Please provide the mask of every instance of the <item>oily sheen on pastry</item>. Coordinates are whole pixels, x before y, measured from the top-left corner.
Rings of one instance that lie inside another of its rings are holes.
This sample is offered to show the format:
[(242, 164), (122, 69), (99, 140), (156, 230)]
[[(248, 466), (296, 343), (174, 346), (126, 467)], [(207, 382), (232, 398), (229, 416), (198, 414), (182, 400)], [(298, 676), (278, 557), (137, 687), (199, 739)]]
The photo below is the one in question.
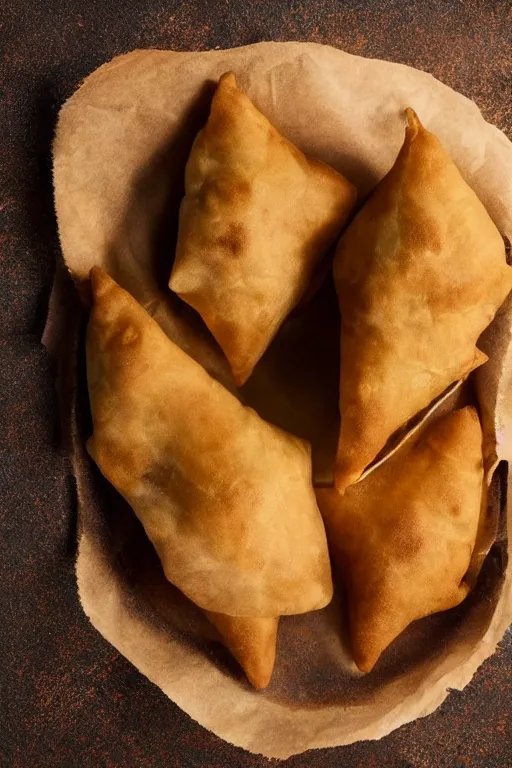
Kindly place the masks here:
[(482, 432), (475, 407), (468, 406), (441, 417), (403, 445), (397, 452), (360, 482), (350, 486), (342, 496), (333, 488), (317, 490), (317, 499), (325, 521), (331, 551), (345, 589), (353, 657), (359, 668), (367, 672), (371, 670), (384, 650), (414, 620), (458, 605), (470, 590), (464, 579), (475, 543), (481, 510), (483, 486)]
[(181, 205), (176, 256), (169, 284), (170, 288), (198, 311), (222, 348), (231, 366), (238, 386), (244, 383), (288, 314), (304, 294), (320, 261), (347, 219), (355, 203), (356, 189), (336, 171), (319, 161), (307, 157), (277, 131), (237, 85), (234, 73), (222, 75), (213, 99), (208, 123), (195, 139), (185, 172), (185, 196)]
[[(311, 458), (308, 444), (263, 421), (252, 409), (246, 407), (169, 339), (145, 310), (98, 267), (92, 269), (93, 306), (87, 333), (87, 374), (94, 433), (86, 446), (104, 475), (129, 502), (157, 551), (167, 578), (204, 610), (232, 617), (267, 620), (259, 629), (267, 660), (280, 615), (304, 612), (325, 606), (331, 600), (332, 586), (325, 532), (311, 484)], [(221, 633), (230, 634), (232, 627), (214, 621)], [(237, 646), (240, 656), (247, 651), (243, 643)]]
[(465, 181), (437, 138), (423, 127), (415, 113), (409, 108), (405, 140), (396, 161), (341, 238), (334, 261), (334, 275), (342, 315), (340, 395), (341, 427), (335, 471), (335, 483), (340, 492), (357, 479), (383, 448), (391, 435), (457, 380), (462, 379), (487, 359), (475, 344), (512, 288), (512, 268), (506, 265), (504, 241), (481, 202)]

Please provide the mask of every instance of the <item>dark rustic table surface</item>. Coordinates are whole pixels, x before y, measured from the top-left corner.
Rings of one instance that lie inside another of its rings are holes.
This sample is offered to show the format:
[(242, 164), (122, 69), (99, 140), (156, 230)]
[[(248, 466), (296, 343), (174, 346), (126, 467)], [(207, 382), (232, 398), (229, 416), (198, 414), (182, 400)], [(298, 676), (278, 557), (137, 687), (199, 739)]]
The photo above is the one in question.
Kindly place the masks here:
[[(434, 0), (422, 3), (406, 0), (354, 1), (223, 0), (174, 2), (162, 0), (1, 0), (0, 5), (0, 565), (0, 765), (19, 768), (150, 768), (236, 767), (258, 768), (268, 761), (228, 745), (196, 724), (114, 650), (91, 626), (79, 607), (74, 578), (76, 523), (75, 494), (68, 461), (60, 446), (52, 364), (40, 343), (54, 267), (59, 250), (52, 204), (50, 147), (58, 108), (89, 72), (113, 56), (139, 46), (188, 50), (238, 46), (264, 40), (307, 40), (334, 45), (352, 53), (403, 62), (428, 71), (476, 101), (486, 117), (512, 137), (512, 5), (510, 0)], [(453, 693), (434, 715), (407, 725), (378, 742), (366, 742), (340, 749), (317, 751), (289, 759), (287, 767), (487, 768), (512, 766), (512, 637), (509, 633), (494, 656), (485, 663), (466, 690)]]

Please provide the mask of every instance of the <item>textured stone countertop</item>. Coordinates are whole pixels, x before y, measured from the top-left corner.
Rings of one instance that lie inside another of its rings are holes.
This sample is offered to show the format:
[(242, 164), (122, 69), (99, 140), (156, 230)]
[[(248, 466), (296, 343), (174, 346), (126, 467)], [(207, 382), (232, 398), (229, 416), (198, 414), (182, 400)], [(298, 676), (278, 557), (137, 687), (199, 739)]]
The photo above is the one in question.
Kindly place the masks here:
[[(415, 2), (408, 0), (346, 1), (225, 0), (170, 2), (163, 0), (40, 0), (4, 0), (0, 14), (0, 549), (1, 684), (0, 766), (8, 768), (260, 768), (269, 762), (228, 745), (196, 724), (128, 663), (90, 625), (78, 605), (73, 572), (76, 532), (75, 493), (68, 463), (60, 447), (51, 364), (40, 342), (58, 246), (52, 203), (50, 145), (58, 108), (90, 71), (113, 56), (140, 46), (188, 50), (238, 46), (264, 40), (306, 40), (330, 44), (357, 54), (402, 62), (426, 70), (476, 101), (486, 118), (512, 136), (512, 6), (509, 0), (483, 0)], [(464, 692), (454, 692), (434, 715), (408, 725), (381, 740), (299, 755), (283, 764), (292, 768), (487, 768), (512, 766), (512, 636), (509, 632), (496, 654), (486, 662)]]

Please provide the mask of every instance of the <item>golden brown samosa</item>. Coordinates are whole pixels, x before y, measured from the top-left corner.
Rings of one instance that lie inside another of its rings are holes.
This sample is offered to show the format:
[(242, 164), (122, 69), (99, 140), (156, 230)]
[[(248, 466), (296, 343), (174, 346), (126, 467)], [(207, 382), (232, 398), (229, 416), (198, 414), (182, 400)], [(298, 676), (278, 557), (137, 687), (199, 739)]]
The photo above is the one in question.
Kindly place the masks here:
[(482, 432), (476, 411), (471, 405), (442, 417), (410, 440), (396, 453), (359, 483), (350, 486), (342, 496), (334, 488), (317, 490), (317, 499), (325, 521), (332, 555), (345, 586), (352, 649), (355, 662), (362, 671), (370, 672), (383, 651), (412, 621), (458, 605), (470, 590), (464, 581), (475, 543), (480, 514), (483, 486)]
[(233, 617), (201, 610), (165, 579), (161, 570), (155, 567), (154, 558), (148, 558), (146, 548), (142, 547), (139, 551), (139, 560), (136, 573), (137, 591), (156, 614), (164, 621), (188, 636), (200, 640), (218, 640), (230, 651), (244, 671), (251, 684), (258, 689), (265, 688), (270, 681), (275, 660), (278, 623), (278, 618), (267, 618)]
[(358, 479), (396, 431), (445, 390), (453, 382), (463, 378), (488, 358), (474, 345), (512, 288), (512, 269), (506, 263), (504, 241), (481, 202), (464, 180), (437, 138), (423, 128), (414, 112), (409, 109), (405, 140), (395, 164), (370, 197), (341, 238), (334, 261), (334, 273), (342, 317), (340, 396), (341, 426), (335, 473), (337, 489), (341, 491)]
[(308, 158), (278, 132), (238, 87), (233, 72), (222, 75), (213, 99), (208, 122), (194, 142), (185, 172), (185, 196), (181, 205), (176, 257), (169, 284), (170, 288), (198, 311), (221, 346), (231, 366), (238, 386), (245, 382), (285, 318), (303, 295), (320, 260), (341, 229), (355, 203), (356, 189), (336, 171), (319, 161)]
[(263, 689), (269, 684), (275, 661), (278, 624), (278, 618), (259, 618), (236, 617), (205, 611), (207, 617), (216, 628), (226, 646), (242, 667), (250, 683), (257, 689)]
[(270, 617), (304, 612), (325, 606), (331, 600), (332, 586), (325, 532), (311, 484), (311, 452), (308, 444), (263, 421), (252, 409), (246, 407), (169, 339), (144, 309), (97, 266), (91, 272), (94, 301), (87, 332), (87, 373), (94, 432), (87, 448), (105, 476), (127, 500), (141, 521), (160, 558), (166, 577), (202, 609), (233, 616)]

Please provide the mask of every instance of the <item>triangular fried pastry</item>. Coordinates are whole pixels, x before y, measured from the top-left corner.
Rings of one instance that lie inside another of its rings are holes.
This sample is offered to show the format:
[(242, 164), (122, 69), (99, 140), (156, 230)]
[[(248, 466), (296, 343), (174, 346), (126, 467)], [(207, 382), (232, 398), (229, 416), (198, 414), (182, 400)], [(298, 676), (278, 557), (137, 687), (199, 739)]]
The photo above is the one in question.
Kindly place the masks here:
[(341, 492), (358, 478), (386, 444), (390, 436), (456, 381), (462, 379), (487, 359), (475, 344), (512, 288), (512, 268), (506, 265), (504, 241), (486, 210), (435, 136), (424, 129), (413, 110), (409, 109), (405, 141), (395, 163), (342, 236), (334, 261), (334, 276), (342, 314), (340, 397), (341, 427), (335, 473), (336, 486)]
[(355, 204), (356, 189), (333, 169), (319, 161), (308, 158), (274, 128), (238, 86), (233, 72), (221, 77), (214, 97), (208, 122), (195, 140), (185, 172), (185, 196), (181, 205), (176, 257), (169, 284), (170, 288), (198, 311), (222, 348), (231, 366), (238, 386), (245, 382), (287, 315), (300, 300), (327, 248), (332, 244)]
[(198, 609), (183, 593), (168, 582), (162, 575), (161, 569), (155, 567), (154, 559), (139, 549), (139, 560), (136, 581), (139, 594), (144, 596), (144, 600), (161, 619), (186, 636), (199, 640), (216, 640), (221, 642), (239, 662), (251, 684), (258, 689), (266, 687), (272, 674), (275, 659), (278, 618), (250, 618), (226, 616)]
[(225, 645), (239, 663), (253, 687), (257, 689), (262, 689), (268, 686), (273, 670), (275, 659), (278, 624), (279, 618), (264, 618), (236, 617), (205, 611), (207, 616), (219, 633)]
[(442, 417), (404, 445), (401, 449), (359, 483), (350, 486), (342, 496), (334, 488), (317, 490), (317, 499), (325, 521), (332, 555), (345, 587), (353, 659), (362, 671), (370, 672), (381, 654), (412, 621), (456, 606), (464, 599), (470, 589), (463, 579), (469, 566), (479, 523), (483, 485), (482, 431), (476, 411), (471, 405)]
[(311, 484), (311, 451), (308, 444), (263, 421), (252, 409), (246, 407), (168, 338), (158, 325), (136, 301), (97, 266), (91, 272), (94, 303), (87, 331), (87, 374), (94, 433), (86, 446), (104, 475), (126, 499), (142, 523), (161, 560), (166, 577), (202, 609), (235, 616), (264, 617), (301, 613), (325, 606), (333, 596), (325, 531)]

